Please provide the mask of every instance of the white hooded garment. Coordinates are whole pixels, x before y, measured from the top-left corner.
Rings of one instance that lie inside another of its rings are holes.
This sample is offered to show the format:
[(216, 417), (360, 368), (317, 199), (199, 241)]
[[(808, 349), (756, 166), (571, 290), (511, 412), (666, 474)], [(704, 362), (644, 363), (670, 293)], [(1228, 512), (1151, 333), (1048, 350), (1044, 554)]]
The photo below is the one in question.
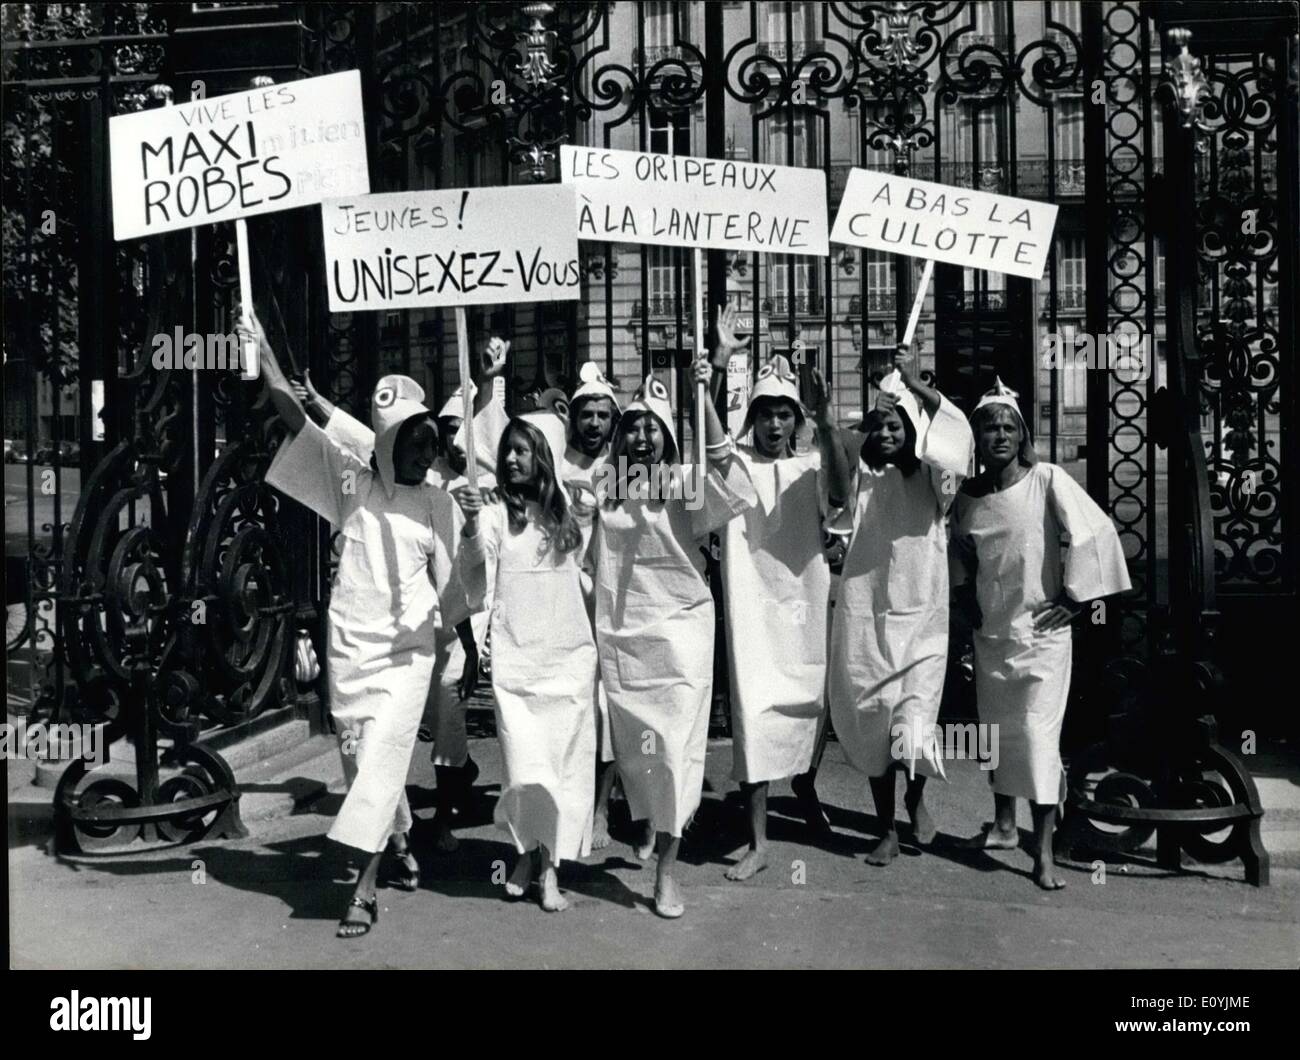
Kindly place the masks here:
[(651, 820), (655, 831), (680, 836), (699, 806), (702, 790), (713, 679), (714, 610), (702, 547), (708, 534), (757, 501), (740, 462), (729, 459), (721, 468), (711, 467), (701, 485), (698, 510), (688, 510), (683, 499), (654, 500), (626, 499), (616, 507), (605, 503), (599, 510), (595, 538), (596, 626), (602, 681), (608, 698), (610, 723), (618, 767), (633, 820)]
[[(432, 761), (437, 766), (461, 767), (467, 763), (469, 752), (465, 702), (460, 699), (458, 686), (466, 656), (455, 627), (468, 616), (477, 645), (482, 646), (488, 623), (489, 595), (483, 609), (471, 614), (463, 599), (463, 590), (449, 569), (436, 572), (440, 582), (448, 587), (440, 594), (445, 609), (435, 643), (435, 658), (423, 719), (434, 734)], [(337, 407), (324, 428), (326, 434), (365, 463), (374, 449), (374, 432), (342, 409)], [(496, 398), (475, 416), (475, 450), (495, 453), (506, 417)], [(469, 481), (452, 471), (441, 456), (426, 475), (426, 481), (449, 494)], [(445, 555), (454, 560), (465, 518), (458, 504), (453, 504), (452, 525), (439, 527), (445, 546)], [(478, 487), (490, 489), (496, 486), (494, 475), (479, 468)], [(459, 397), (449, 401), (444, 414), (460, 415)]]
[(496, 824), (510, 834), (520, 854), (542, 843), (558, 861), (584, 857), (590, 850), (593, 821), (596, 740), (595, 703), (597, 660), (595, 642), (582, 589), (582, 564), (590, 538), (589, 520), (578, 549), (560, 554), (545, 540), (534, 501), (526, 504), (527, 524), (518, 534), (509, 527), (505, 505), (499, 501), (484, 508), (475, 537), (463, 539), (457, 562), (472, 599), (486, 590), (487, 563), (492, 560), (495, 586), (491, 613), (492, 675), (498, 734), (504, 758), (505, 775), (495, 813)]
[[(451, 496), (427, 482), (412, 486), (389, 482), (327, 432), (308, 421), (293, 439), (279, 448), (265, 480), (315, 512), (340, 530), (342, 548), (328, 612), (327, 676), (331, 711), (339, 738), (348, 792), (328, 837), (370, 853), (383, 850), (391, 834), (409, 830), (412, 819), (404, 787), (434, 664), (435, 640), (441, 628), (438, 591), (446, 589), (452, 558), (447, 546), (456, 508)], [(376, 390), (376, 461), (385, 475), (392, 475), (392, 449), (396, 433), (406, 419), (429, 412), (419, 401), (398, 397), (379, 407)]]
[[(1035, 632), (1033, 612), (1066, 592), (1078, 603), (1128, 590), (1131, 586), (1120, 541), (1108, 517), (1063, 468), (1038, 461), (1010, 488), (977, 497), (962, 492), (954, 504), (952, 524), (953, 579), (958, 585), (968, 581), (973, 566), (976, 597), (983, 619), (974, 636), (977, 703), (981, 724), (995, 726), (999, 760), (993, 774), (993, 789), (998, 794), (1026, 798), (1043, 805), (1061, 804), (1066, 786), (1058, 747), (1071, 679), (1072, 633), (1069, 626), (1046, 633)], [(1063, 533), (1069, 537), (1063, 560), (1060, 545)]]
[(826, 493), (818, 450), (774, 460), (743, 444), (737, 447), (735, 459), (744, 466), (758, 501), (721, 530), (723, 587), (732, 683), (733, 779), (752, 783), (783, 779), (803, 773), (810, 767), (824, 704), (830, 576), (822, 545), (821, 522), (826, 509)]
[(828, 690), (834, 731), (851, 765), (869, 777), (883, 776), (895, 761), (905, 762), (910, 775), (943, 776), (941, 753), (933, 726), (937, 720), (947, 664), (949, 590), (945, 517), (963, 477), (969, 474), (973, 443), (966, 417), (943, 397), (933, 420), (911, 407), (920, 464), (909, 476), (890, 463), (877, 470), (858, 459), (853, 505), (843, 513), (851, 519), (851, 540), (844, 561), (833, 615)]

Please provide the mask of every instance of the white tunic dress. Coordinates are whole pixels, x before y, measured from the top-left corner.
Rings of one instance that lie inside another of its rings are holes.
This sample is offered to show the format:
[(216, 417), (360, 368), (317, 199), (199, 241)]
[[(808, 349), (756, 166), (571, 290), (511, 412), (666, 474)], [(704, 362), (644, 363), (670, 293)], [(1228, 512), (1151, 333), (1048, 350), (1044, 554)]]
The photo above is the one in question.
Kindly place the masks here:
[(721, 533), (723, 584), (732, 687), (733, 779), (751, 783), (783, 779), (805, 772), (810, 766), (824, 704), (830, 574), (822, 547), (821, 520), (825, 510), (825, 492), (817, 450), (780, 459), (768, 458), (749, 446), (736, 446), (736, 459), (742, 463), (755, 489), (757, 503), (728, 523)]
[[(561, 479), (567, 484), (577, 486), (586, 503), (595, 504), (593, 480), (597, 470), (607, 459), (608, 450), (597, 457), (590, 457), (570, 445), (566, 451)], [(607, 697), (598, 675), (597, 684), (597, 737), (599, 762), (604, 763), (613, 762), (615, 758), (609, 723)], [(590, 613), (594, 624), (594, 595), (588, 601)]]
[(907, 477), (893, 464), (877, 470), (858, 460), (854, 506), (844, 512), (851, 520), (852, 537), (844, 561), (834, 611), (828, 687), (833, 726), (850, 764), (869, 777), (883, 776), (894, 762), (903, 761), (911, 775), (943, 776), (942, 757), (935, 729), (946, 672), (948, 641), (948, 575), (946, 514), (969, 467), (972, 445), (968, 421), (946, 398), (917, 442), (920, 467)]
[[(993, 791), (1047, 805), (1060, 804), (1066, 792), (1059, 743), (1070, 683), (1072, 630), (1069, 626), (1045, 634), (1033, 631), (1033, 611), (1059, 598), (1063, 587), (1073, 601), (1082, 602), (1131, 588), (1121, 544), (1109, 518), (1063, 468), (1039, 461), (1012, 487), (980, 497), (959, 494), (953, 512), (953, 581), (966, 582), (972, 566), (982, 623), (974, 636), (977, 703), (981, 724), (995, 726), (999, 759), (993, 774)], [(1063, 561), (1060, 543), (1064, 534), (1070, 541)]]
[(456, 508), (451, 497), (427, 482), (414, 486), (396, 485), (391, 498), (366, 462), (308, 421), (293, 439), (279, 448), (265, 480), (340, 528), (342, 548), (328, 613), (327, 677), (331, 712), (339, 739), (348, 792), (328, 837), (370, 853), (383, 850), (391, 833), (408, 831), (412, 821), (404, 787), (434, 664), (435, 639), (441, 626), (438, 593), (452, 564), (446, 543)]
[(503, 752), (505, 775), (495, 813), (496, 823), (510, 834), (519, 853), (543, 844), (558, 862), (583, 857), (590, 851), (593, 821), (596, 740), (595, 717), (596, 647), (581, 584), (582, 564), (590, 531), (585, 530), (582, 545), (562, 555), (545, 543), (535, 503), (527, 506), (528, 523), (519, 534), (509, 529), (505, 505), (499, 502), (484, 508), (476, 536), (462, 539), (457, 562), (472, 599), (476, 594), (474, 582), (484, 583), (488, 558), (495, 560), (495, 594), (491, 612), (492, 674), (498, 734)]
[[(470, 618), (476, 642), (481, 646), (487, 626), (490, 594), (481, 611), (471, 616), (463, 600), (463, 591), (452, 578), (452, 570), (437, 571), (439, 582), (447, 586), (440, 594), (443, 607), (442, 620), (435, 641), (435, 656), (423, 721), (434, 733), (432, 760), (436, 766), (464, 766), (469, 754), (465, 703), (460, 699), (458, 685), (465, 661), (465, 654), (455, 627), (466, 618)], [(340, 408), (336, 408), (324, 428), (324, 432), (363, 462), (368, 463), (374, 444), (374, 431)], [(448, 494), (469, 481), (465, 476), (454, 474), (441, 457), (427, 473), (426, 480)], [(463, 512), (454, 504), (452, 523), (438, 528), (445, 547), (438, 556), (454, 558), (463, 525)], [(495, 477), (480, 469), (478, 479), (481, 488), (495, 488)], [(485, 426), (478, 423), (479, 435), (483, 435)], [(494, 440), (489, 436), (485, 441), (494, 447)]]
[(713, 679), (714, 606), (704, 574), (706, 563), (701, 540), (756, 501), (739, 461), (731, 461), (724, 478), (716, 469), (706, 474), (699, 510), (689, 511), (684, 500), (651, 501), (628, 499), (616, 508), (600, 507), (595, 537), (596, 625), (602, 680), (608, 697), (611, 728), (618, 766), (633, 820), (651, 820), (655, 831), (680, 836), (700, 805)]

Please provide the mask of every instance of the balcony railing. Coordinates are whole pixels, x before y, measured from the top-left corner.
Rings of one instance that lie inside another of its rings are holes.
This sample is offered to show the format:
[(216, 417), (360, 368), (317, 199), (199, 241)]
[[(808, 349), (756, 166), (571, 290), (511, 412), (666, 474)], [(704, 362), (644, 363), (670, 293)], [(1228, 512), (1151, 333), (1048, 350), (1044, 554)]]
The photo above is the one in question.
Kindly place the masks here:
[(632, 48), (631, 59), (633, 63), (643, 62), (646, 67), (651, 67), (664, 60), (678, 60), (691, 65), (699, 65), (700, 59), (697, 53), (689, 49), (675, 45), (655, 45), (640, 49)]
[(825, 50), (825, 41), (821, 39), (812, 39), (793, 41), (761, 41), (756, 44), (756, 52), (761, 55), (767, 55), (782, 62), (789, 61), (799, 61), (807, 55)]
[(796, 314), (819, 314), (825, 312), (825, 299), (820, 293), (802, 293), (796, 295), (792, 301), (784, 295), (765, 298), (761, 304), (761, 311), (779, 315), (788, 313), (792, 307)]
[[(896, 305), (896, 293), (891, 290), (884, 291), (867, 291), (867, 311), (872, 313), (879, 312), (892, 312)], [(854, 316), (862, 313), (862, 299), (860, 295), (854, 295), (850, 298), (849, 315)]]

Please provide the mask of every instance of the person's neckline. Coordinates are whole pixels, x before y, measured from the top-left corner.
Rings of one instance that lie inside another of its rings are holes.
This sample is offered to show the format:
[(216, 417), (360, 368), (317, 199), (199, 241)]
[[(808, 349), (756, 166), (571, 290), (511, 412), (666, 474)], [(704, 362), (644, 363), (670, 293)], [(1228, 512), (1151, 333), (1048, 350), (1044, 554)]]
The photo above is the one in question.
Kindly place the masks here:
[(990, 497), (1006, 495), (1030, 478), (1036, 465), (1024, 466), (1024, 471), (1016, 481), (1007, 486), (1000, 489), (995, 489), (991, 488), (978, 496), (983, 497)]

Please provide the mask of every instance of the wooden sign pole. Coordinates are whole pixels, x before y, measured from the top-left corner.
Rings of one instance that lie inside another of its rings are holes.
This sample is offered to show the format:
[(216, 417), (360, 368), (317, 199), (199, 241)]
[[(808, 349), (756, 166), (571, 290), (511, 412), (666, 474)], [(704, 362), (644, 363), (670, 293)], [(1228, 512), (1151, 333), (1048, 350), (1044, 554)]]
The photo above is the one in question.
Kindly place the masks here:
[[(694, 247), (693, 253), (694, 303), (694, 330), (697, 344), (696, 357), (708, 357), (707, 338), (704, 330), (706, 318), (704, 300), (703, 256), (700, 247)], [(702, 382), (697, 384), (696, 393), (696, 421), (695, 425), (697, 473), (703, 475), (706, 463), (705, 404), (709, 399), (708, 385)]]
[(458, 305), (455, 309), (460, 379), (463, 397), (466, 464), (466, 477), (471, 488), (477, 488), (477, 475), (474, 430), (474, 403), (473, 386), (470, 367), (470, 352), (467, 319), (464, 307)]

